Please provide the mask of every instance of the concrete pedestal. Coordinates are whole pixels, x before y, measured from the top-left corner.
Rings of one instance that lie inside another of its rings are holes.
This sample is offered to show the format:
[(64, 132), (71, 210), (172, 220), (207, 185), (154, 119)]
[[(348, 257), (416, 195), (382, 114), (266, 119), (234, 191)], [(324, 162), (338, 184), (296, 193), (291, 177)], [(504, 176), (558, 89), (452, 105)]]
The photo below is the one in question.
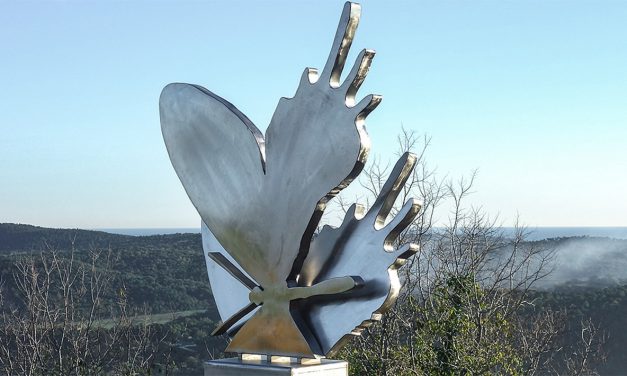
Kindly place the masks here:
[(348, 376), (348, 363), (345, 361), (322, 359), (318, 364), (303, 364), (296, 362), (285, 361), (281, 362), (270, 362), (264, 359), (250, 360), (242, 360), (239, 358), (222, 359), (205, 362), (204, 373), (205, 376), (303, 376)]

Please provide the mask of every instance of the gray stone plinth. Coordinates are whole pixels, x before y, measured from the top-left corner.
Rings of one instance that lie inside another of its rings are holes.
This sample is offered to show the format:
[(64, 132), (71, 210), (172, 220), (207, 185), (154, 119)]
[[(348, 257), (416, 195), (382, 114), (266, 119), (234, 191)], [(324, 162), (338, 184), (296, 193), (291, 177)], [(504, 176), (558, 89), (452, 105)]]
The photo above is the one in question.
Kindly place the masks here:
[(290, 376), (348, 376), (348, 363), (345, 361), (322, 359), (319, 364), (302, 364), (294, 362), (269, 362), (265, 360), (249, 360), (243, 361), (238, 358), (223, 359), (205, 362), (205, 376)]

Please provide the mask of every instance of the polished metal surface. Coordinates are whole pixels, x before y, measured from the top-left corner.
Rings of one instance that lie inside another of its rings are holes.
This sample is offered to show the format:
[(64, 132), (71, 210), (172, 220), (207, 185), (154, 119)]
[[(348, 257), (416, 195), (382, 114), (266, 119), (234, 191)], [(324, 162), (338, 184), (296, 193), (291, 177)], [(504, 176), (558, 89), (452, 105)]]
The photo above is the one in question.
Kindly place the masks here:
[(309, 286), (320, 281), (348, 274), (359, 275), (364, 281), (364, 287), (353, 291), (346, 295), (324, 299), (315, 297), (303, 302), (300, 308), (306, 321), (313, 330), (323, 352), (331, 357), (352, 334), (357, 334), (374, 320), (378, 320), (394, 301), (397, 297), (400, 284), (396, 271), (404, 262), (418, 250), (416, 245), (407, 244), (394, 248), (398, 235), (414, 220), (421, 206), (413, 199), (409, 199), (389, 223), (385, 224), (394, 203), (413, 169), (416, 157), (407, 152), (398, 161), (375, 202), (367, 213), (361, 205), (353, 204), (347, 213), (341, 226), (337, 228), (325, 226), (311, 244), (309, 255), (305, 261), (299, 279), (299, 285)]
[(370, 142), (360, 120), (379, 103), (379, 97), (369, 96), (351, 108), (346, 103), (353, 101), (354, 93), (363, 80), (373, 54), (363, 50), (354, 68), (342, 85), (338, 86), (337, 77), (342, 70), (359, 16), (359, 6), (350, 3), (344, 10), (328, 64), (315, 83), (309, 82), (315, 75), (313, 69), (306, 69), (294, 97), (281, 99), (274, 113), (265, 138), (247, 117), (225, 100), (199, 86), (179, 83), (167, 85), (160, 96), (160, 112), (163, 136), (173, 165), (188, 195), (204, 221), (220, 243), (243, 269), (260, 285), (283, 283), (292, 276), (306, 254), (310, 239), (326, 202), (357, 175), (363, 166)]
[[(208, 254), (218, 252), (232, 263), (236, 263), (233, 259), (220, 244), (203, 222), (201, 228), (204, 253), (209, 280), (220, 317), (225, 322), (249, 305), (248, 295), (250, 291), (246, 286), (232, 276), (232, 274), (225, 269), (219, 266)], [(226, 327), (219, 326), (215, 331), (237, 327), (236, 323), (241, 324), (249, 319), (257, 308), (255, 304), (251, 312), (244, 315), (242, 319), (237, 320), (233, 323), (228, 323)], [(242, 273), (249, 277), (241, 268), (239, 268)]]
[(360, 6), (346, 2), (325, 68), (319, 73), (313, 68), (306, 68), (293, 98), (281, 98), (264, 137), (249, 119), (226, 100), (197, 85), (177, 83), (166, 86), (159, 99), (162, 133), (173, 167), (202, 219), (203, 244), (209, 279), (222, 321), (214, 333), (228, 333), (234, 337), (226, 351), (311, 358), (332, 353), (349, 333), (354, 333), (383, 311), (395, 298), (399, 285), (395, 270), (416, 248), (407, 246), (395, 251), (392, 246), (397, 235), (411, 222), (419, 207), (411, 200), (387, 226), (383, 224), (413, 165), (414, 157), (408, 154), (401, 159), (372, 209), (361, 219), (356, 205), (338, 229), (327, 227), (312, 241), (313, 235), (327, 202), (352, 181), (363, 168), (371, 144), (364, 128), (364, 119), (380, 104), (381, 96), (369, 95), (357, 102), (356, 95), (368, 72), (374, 51), (362, 50), (344, 81), (339, 81), (360, 17)]

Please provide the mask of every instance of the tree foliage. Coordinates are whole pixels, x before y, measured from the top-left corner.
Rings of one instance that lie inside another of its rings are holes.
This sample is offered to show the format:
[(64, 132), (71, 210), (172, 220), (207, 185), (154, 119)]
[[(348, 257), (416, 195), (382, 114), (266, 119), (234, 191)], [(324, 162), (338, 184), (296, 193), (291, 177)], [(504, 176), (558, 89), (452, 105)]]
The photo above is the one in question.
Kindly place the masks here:
[(9, 306), (4, 306), (0, 320), (0, 371), (8, 375), (94, 375), (108, 372), (131, 375), (145, 373), (154, 356), (160, 343), (151, 326), (141, 322), (137, 322), (129, 311), (124, 290), (119, 290), (114, 304), (105, 304), (104, 295), (111, 290), (111, 275), (107, 273), (109, 258), (98, 252), (91, 253), (91, 263), (82, 263), (75, 260), (73, 250), (67, 258), (61, 258), (54, 250), (39, 256), (23, 258), (16, 262), (16, 269), (13, 276), (16, 286), (15, 294), (18, 299)]
[[(536, 284), (550, 273), (553, 251), (539, 243), (525, 241), (525, 229), (516, 224), (513, 234), (505, 233), (499, 224), (480, 209), (467, 204), (476, 176), (456, 181), (441, 179), (426, 165), (425, 154), (429, 139), (420, 140), (413, 133), (405, 132), (399, 139), (401, 152), (418, 149), (419, 162), (399, 201), (404, 202), (409, 196), (422, 197), (423, 203), (421, 214), (414, 223), (400, 238), (401, 243), (414, 242), (420, 246), (421, 252), (406, 264), (402, 271), (404, 289), (392, 310), (378, 323), (369, 328), (346, 349), (343, 355), (350, 359), (352, 375), (511, 375), (558, 374), (569, 367), (571, 360), (554, 355), (568, 350), (555, 342), (564, 328), (556, 325), (554, 312), (533, 316), (528, 308), (533, 301), (532, 293)], [(388, 175), (386, 168), (375, 162), (368, 171), (361, 185), (375, 198)], [(580, 364), (580, 375), (593, 370), (594, 364), (592, 360), (599, 351), (599, 347), (585, 346), (575, 358), (590, 360)], [(598, 330), (588, 331), (588, 343), (598, 340)]]

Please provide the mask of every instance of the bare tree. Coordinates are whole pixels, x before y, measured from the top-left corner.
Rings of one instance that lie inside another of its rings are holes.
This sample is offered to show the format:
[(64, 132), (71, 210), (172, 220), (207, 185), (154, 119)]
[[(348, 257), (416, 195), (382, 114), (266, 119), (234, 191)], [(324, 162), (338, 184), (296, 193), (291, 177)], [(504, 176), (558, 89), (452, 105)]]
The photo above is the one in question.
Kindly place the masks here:
[(93, 375), (108, 372), (130, 375), (144, 373), (149, 369), (161, 340), (147, 323), (137, 319), (129, 310), (124, 289), (112, 292), (111, 252), (92, 251), (88, 261), (80, 261), (73, 247), (66, 255), (53, 250), (47, 250), (39, 255), (17, 259), (13, 279), (17, 295), (13, 302), (2, 301), (0, 321), (0, 371), (8, 375)]
[(566, 367), (569, 375), (577, 376), (584, 375), (599, 375), (594, 366), (600, 362), (603, 362), (605, 354), (602, 348), (607, 339), (607, 334), (595, 323), (589, 318), (582, 320), (579, 329), (580, 339), (573, 348), (570, 353), (565, 354), (565, 358)]
[[(551, 272), (554, 251), (526, 241), (526, 229), (515, 222), (513, 233), (506, 232), (497, 220), (489, 217), (482, 209), (466, 205), (476, 177), (475, 173), (456, 181), (438, 177), (426, 163), (425, 152), (429, 144), (429, 138), (419, 138), (415, 133), (404, 130), (399, 139), (399, 155), (406, 151), (412, 151), (418, 156), (415, 170), (398, 200), (402, 203), (410, 197), (422, 198), (421, 213), (410, 228), (399, 237), (399, 243), (414, 242), (422, 250), (401, 269), (404, 287), (395, 307), (380, 322), (370, 328), (347, 349), (344, 355), (350, 358), (353, 374), (375, 375), (472, 374), (534, 374), (549, 369), (560, 357), (553, 356), (563, 350), (554, 343), (562, 328), (558, 324), (558, 313), (549, 312), (536, 316), (530, 325), (520, 324), (520, 311), (531, 304), (529, 293), (539, 281)], [(388, 174), (387, 167), (376, 160), (367, 169), (360, 183), (369, 196), (365, 198), (366, 204), (379, 194)], [(593, 353), (580, 350), (574, 363), (587, 371), (585, 358)], [(587, 349), (599, 349), (589, 337), (582, 337)], [(339, 205), (345, 209), (346, 200), (339, 199)]]

